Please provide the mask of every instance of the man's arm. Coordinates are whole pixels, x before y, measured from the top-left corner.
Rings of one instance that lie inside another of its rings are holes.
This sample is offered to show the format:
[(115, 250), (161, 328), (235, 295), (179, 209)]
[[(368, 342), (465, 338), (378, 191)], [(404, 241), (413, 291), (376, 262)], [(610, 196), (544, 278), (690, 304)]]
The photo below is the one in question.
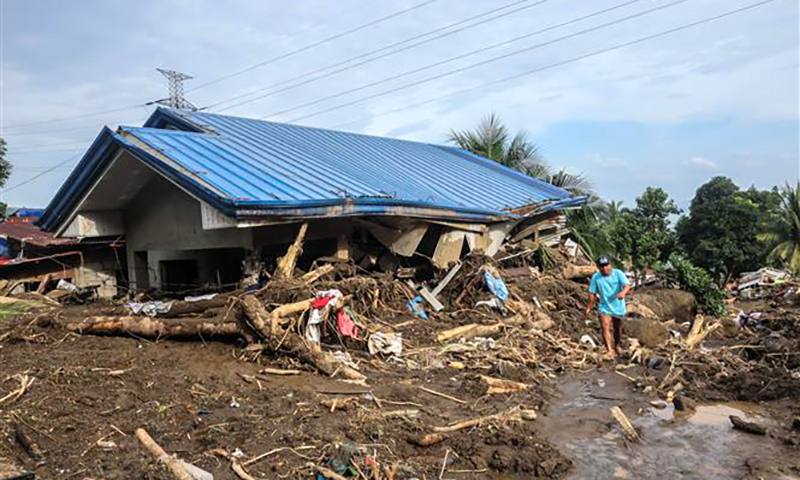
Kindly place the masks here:
[(596, 294), (592, 293), (589, 293), (589, 297), (587, 306), (585, 311), (585, 315), (588, 316), (590, 315), (594, 307), (596, 300)]
[(623, 285), (623, 287), (619, 293), (618, 292), (617, 298), (624, 299), (631, 289), (631, 284), (627, 277), (624, 273), (620, 271), (619, 273), (621, 282)]

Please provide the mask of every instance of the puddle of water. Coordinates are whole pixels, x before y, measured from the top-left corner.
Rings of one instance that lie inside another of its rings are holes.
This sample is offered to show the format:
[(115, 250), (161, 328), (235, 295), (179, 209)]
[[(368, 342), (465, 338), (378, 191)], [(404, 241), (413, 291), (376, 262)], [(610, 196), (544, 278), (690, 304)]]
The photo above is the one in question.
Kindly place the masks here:
[[(575, 467), (569, 479), (662, 479), (666, 478), (716, 480), (736, 478), (743, 474), (744, 461), (749, 458), (768, 458), (779, 451), (774, 442), (732, 430), (729, 416), (734, 415), (765, 422), (751, 404), (726, 404), (699, 406), (692, 415), (674, 411), (672, 405), (660, 410), (650, 406), (647, 398), (631, 392), (624, 380), (618, 382), (613, 374), (601, 374), (604, 382), (598, 383), (596, 379), (568, 380), (561, 389), (563, 401), (555, 405), (546, 416), (541, 418), (542, 433), (573, 461)], [(626, 443), (610, 412), (610, 407), (620, 405), (644, 438), (641, 444)]]

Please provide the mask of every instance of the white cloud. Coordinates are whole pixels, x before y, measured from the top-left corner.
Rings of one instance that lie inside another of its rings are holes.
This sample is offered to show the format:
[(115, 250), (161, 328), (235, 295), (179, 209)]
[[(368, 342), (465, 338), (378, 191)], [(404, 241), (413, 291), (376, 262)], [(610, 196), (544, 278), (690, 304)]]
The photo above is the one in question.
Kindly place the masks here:
[(621, 159), (611, 156), (604, 156), (599, 153), (592, 153), (587, 156), (590, 162), (595, 165), (600, 167), (615, 168), (625, 168), (630, 167), (630, 163)]
[(687, 164), (703, 169), (708, 170), (716, 170), (720, 167), (716, 163), (709, 159), (703, 157), (697, 156), (692, 156)]

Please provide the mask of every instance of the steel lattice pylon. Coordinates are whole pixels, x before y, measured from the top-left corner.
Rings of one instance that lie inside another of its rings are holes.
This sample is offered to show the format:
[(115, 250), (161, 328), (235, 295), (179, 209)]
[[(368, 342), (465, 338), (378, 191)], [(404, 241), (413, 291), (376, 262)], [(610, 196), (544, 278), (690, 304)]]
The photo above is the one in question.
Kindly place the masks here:
[(155, 102), (172, 108), (181, 109), (185, 109), (198, 110), (195, 106), (189, 102), (184, 97), (184, 92), (183, 81), (194, 78), (184, 73), (165, 69), (157, 68), (156, 70), (166, 77), (169, 83), (169, 97)]

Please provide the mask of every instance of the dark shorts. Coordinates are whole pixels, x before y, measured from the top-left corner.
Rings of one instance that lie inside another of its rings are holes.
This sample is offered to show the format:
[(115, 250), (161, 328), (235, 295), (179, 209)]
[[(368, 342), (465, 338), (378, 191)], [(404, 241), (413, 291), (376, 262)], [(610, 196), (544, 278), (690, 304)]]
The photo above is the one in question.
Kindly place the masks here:
[(598, 319), (603, 316), (608, 316), (612, 318), (613, 319), (617, 319), (621, 321), (624, 320), (625, 316), (612, 315), (604, 313), (598, 313)]

